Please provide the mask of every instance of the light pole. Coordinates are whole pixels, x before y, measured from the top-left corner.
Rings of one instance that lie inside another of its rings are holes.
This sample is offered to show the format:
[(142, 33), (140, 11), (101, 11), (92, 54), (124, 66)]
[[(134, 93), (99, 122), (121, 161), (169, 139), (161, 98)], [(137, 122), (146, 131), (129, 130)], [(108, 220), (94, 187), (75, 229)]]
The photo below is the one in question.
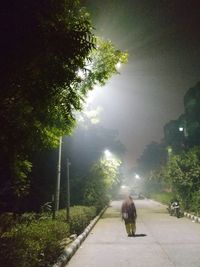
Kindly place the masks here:
[(59, 142), (59, 148), (58, 157), (57, 174), (56, 186), (54, 202), (53, 219), (54, 217), (55, 219), (56, 213), (59, 209), (59, 205), (60, 191), (60, 182), (61, 166), (61, 159), (62, 143), (62, 137), (60, 137)]
[(70, 188), (69, 173), (69, 167), (71, 164), (69, 161), (68, 157), (67, 160), (67, 196), (66, 211), (66, 218), (68, 223), (70, 219)]

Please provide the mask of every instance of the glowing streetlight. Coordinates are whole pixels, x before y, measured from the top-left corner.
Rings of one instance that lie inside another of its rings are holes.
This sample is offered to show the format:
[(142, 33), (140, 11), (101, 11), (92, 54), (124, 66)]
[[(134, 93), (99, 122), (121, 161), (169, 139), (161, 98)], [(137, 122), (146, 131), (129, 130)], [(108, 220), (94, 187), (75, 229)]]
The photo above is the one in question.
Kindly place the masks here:
[(112, 154), (107, 148), (104, 152), (105, 157), (108, 159), (110, 159), (112, 156)]
[(135, 178), (139, 180), (142, 178), (137, 174), (135, 174)]
[(184, 128), (183, 127), (179, 127), (179, 131), (182, 132), (184, 131)]

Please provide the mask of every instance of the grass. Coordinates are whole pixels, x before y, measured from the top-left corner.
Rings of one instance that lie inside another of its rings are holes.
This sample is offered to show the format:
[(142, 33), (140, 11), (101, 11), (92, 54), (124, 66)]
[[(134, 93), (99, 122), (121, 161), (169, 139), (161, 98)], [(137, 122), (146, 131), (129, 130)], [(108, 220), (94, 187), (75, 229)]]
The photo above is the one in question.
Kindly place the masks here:
[(173, 194), (170, 192), (161, 192), (159, 193), (152, 193), (150, 196), (150, 198), (159, 202), (163, 204), (164, 204), (168, 205), (173, 197)]

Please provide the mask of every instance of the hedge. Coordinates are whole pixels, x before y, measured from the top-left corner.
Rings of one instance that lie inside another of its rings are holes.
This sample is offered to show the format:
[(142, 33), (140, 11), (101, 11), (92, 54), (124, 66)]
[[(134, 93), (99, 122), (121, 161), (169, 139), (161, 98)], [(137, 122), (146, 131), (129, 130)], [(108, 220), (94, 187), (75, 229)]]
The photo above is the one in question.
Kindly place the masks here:
[(52, 220), (51, 218), (41, 217), (41, 218), (30, 222), (30, 218), (35, 216), (25, 217), (29, 218), (27, 222), (23, 218), (22, 222), (15, 225), (9, 230), (1, 234), (0, 241), (0, 266), (19, 267), (48, 267), (52, 265), (60, 255), (62, 251), (61, 241), (65, 238), (75, 233), (79, 235), (96, 215), (96, 210), (94, 207), (77, 206), (70, 208), (71, 219), (70, 223), (66, 223), (66, 214), (65, 210), (59, 211), (56, 220)]

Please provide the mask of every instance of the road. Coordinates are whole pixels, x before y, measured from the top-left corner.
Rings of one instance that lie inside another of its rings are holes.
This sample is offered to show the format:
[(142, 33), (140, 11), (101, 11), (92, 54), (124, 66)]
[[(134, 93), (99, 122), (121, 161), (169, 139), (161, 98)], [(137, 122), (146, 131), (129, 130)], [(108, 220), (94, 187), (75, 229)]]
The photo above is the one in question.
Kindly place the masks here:
[(153, 200), (135, 200), (138, 215), (137, 224), (136, 237), (127, 237), (124, 225), (120, 217), (120, 211), (121, 201), (113, 201), (110, 206), (88, 236), (66, 267), (149, 267), (200, 267), (200, 224), (197, 224), (186, 218), (179, 218), (173, 217), (168, 214), (165, 206), (154, 201)]

